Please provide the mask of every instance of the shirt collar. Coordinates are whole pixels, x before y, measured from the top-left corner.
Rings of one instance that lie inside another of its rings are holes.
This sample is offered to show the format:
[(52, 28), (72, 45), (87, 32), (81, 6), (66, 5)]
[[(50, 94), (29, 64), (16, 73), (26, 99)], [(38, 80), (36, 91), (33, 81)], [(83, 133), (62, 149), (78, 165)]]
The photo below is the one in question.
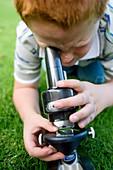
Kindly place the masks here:
[(86, 60), (98, 57), (100, 52), (100, 48), (99, 39), (98, 33), (96, 33), (94, 37), (94, 40), (90, 49), (86, 55), (82, 58), (79, 60)]

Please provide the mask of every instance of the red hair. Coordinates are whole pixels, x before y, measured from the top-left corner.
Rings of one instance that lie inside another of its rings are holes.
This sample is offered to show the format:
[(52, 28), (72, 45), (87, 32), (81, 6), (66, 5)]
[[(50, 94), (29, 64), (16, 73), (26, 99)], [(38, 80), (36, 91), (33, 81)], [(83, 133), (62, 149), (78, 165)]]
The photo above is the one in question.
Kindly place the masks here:
[(20, 15), (23, 20), (24, 20), (28, 25), (31, 20), (41, 20), (53, 23), (65, 29), (66, 29), (72, 26), (89, 18), (95, 17), (96, 18), (100, 18), (103, 14), (106, 7), (106, 4), (108, 0), (14, 0), (14, 3), (16, 7), (17, 11)]

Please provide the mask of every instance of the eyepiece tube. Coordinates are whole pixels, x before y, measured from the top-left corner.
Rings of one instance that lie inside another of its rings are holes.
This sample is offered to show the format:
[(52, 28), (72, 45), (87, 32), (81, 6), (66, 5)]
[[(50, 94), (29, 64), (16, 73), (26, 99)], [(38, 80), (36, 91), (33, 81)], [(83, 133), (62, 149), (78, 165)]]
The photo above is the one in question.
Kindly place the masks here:
[(59, 54), (57, 49), (56, 48), (52, 48), (48, 47), (46, 49), (46, 53), (44, 54), (46, 54), (45, 58), (46, 66), (47, 75), (48, 87), (49, 89), (57, 87), (56, 86), (56, 82), (60, 80), (64, 80), (65, 79), (64, 76), (62, 67), (60, 58), (60, 54)]

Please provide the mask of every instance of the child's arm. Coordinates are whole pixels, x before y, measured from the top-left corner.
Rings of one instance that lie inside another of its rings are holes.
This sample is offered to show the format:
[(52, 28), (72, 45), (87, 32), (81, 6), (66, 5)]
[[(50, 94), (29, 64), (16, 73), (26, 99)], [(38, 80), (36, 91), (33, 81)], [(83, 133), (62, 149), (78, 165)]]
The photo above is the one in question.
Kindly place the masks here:
[(113, 92), (112, 94), (113, 88), (113, 80), (105, 84), (97, 85), (88, 82), (82, 81), (84, 82), (77, 80), (62, 80), (64, 81), (59, 81), (57, 84), (58, 87), (67, 87), (75, 89), (77, 91), (77, 95), (74, 96), (69, 98), (60, 100), (55, 102), (54, 107), (59, 108), (77, 106), (81, 106), (81, 109), (75, 113), (70, 116), (70, 121), (75, 122), (79, 121), (79, 125), (82, 129), (83, 128), (88, 124), (103, 110), (108, 107), (113, 105)]
[(46, 119), (44, 118), (40, 115), (39, 102), (39, 97), (37, 88), (38, 84), (39, 83), (35, 83), (31, 85), (24, 85), (15, 81), (14, 88), (13, 98), (16, 108), (19, 113), (22, 120), (24, 124), (24, 142), (26, 149), (28, 152), (30, 156), (39, 158), (42, 160), (47, 161), (61, 159), (65, 156), (62, 153), (54, 151), (56, 150), (50, 146), (49, 147), (45, 146), (42, 149), (38, 144), (38, 142), (37, 137), (40, 132), (45, 129), (51, 132), (53, 132), (57, 130), (57, 128), (50, 122)]

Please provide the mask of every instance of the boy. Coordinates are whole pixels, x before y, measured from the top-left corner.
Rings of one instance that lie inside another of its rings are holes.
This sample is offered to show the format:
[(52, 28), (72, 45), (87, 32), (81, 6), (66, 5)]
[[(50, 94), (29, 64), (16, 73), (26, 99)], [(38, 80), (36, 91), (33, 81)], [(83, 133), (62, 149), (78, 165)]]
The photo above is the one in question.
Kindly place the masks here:
[[(24, 140), (25, 146), (28, 152), (32, 157), (36, 157), (42, 160), (47, 161), (62, 159), (65, 156), (50, 146), (39, 147), (37, 139), (37, 135), (44, 129), (53, 132), (58, 129), (50, 122), (41, 116), (38, 102), (39, 100), (37, 88), (39, 83), (41, 62), (43, 56), (44, 48), (50, 46), (58, 48), (61, 56), (62, 64), (67, 67), (74, 66), (78, 61), (78, 76), (81, 80), (83, 79), (88, 81), (70, 80), (59, 81), (57, 84), (58, 87), (67, 87), (75, 89), (77, 91), (77, 95), (73, 97), (56, 101), (53, 107), (59, 108), (77, 106), (82, 106), (80, 110), (70, 116), (70, 121), (75, 122), (79, 121), (79, 127), (83, 128), (89, 123), (105, 108), (113, 105), (113, 94), (111, 93), (113, 90), (113, 1), (101, 0), (59, 0), (14, 0), (16, 8), (20, 15), (22, 20), (17, 28), (17, 37), (15, 57), (15, 74), (14, 72), (15, 79), (13, 99), (18, 112), (19, 112), (20, 116), (24, 123)], [(84, 76), (85, 70), (87, 74), (91, 73), (87, 80), (87, 75)], [(93, 84), (92, 82), (97, 83), (103, 83), (105, 80), (105, 84)], [(93, 80), (89, 82), (93, 75)]]

